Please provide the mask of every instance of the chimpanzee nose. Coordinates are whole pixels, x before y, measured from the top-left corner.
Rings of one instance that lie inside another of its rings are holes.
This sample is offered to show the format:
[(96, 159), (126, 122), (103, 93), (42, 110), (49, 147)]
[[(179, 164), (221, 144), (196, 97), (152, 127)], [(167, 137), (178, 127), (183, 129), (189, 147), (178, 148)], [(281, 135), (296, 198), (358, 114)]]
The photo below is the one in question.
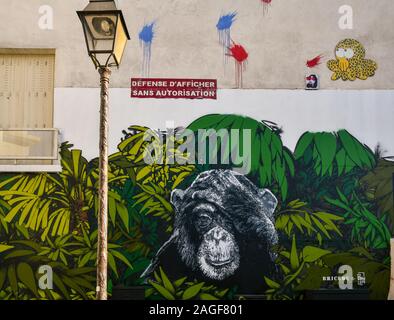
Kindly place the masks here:
[(221, 230), (216, 229), (215, 231), (214, 229), (214, 238), (220, 240), (222, 235), (222, 234)]
[(222, 240), (226, 240), (227, 236), (225, 230), (219, 227), (217, 227), (212, 230), (214, 240), (218, 241)]

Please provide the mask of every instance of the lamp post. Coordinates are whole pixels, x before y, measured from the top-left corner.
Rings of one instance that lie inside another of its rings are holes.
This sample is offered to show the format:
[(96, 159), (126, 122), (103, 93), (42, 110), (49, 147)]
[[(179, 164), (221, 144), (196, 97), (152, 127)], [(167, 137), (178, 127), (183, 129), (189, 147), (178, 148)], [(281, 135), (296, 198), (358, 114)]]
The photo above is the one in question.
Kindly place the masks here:
[(101, 89), (100, 98), (100, 131), (99, 154), (99, 201), (98, 224), (97, 267), (97, 285), (96, 290), (97, 296), (97, 300), (107, 300), (107, 266), (108, 248), (107, 243), (108, 221), (108, 116), (109, 106), (108, 102), (109, 94), (109, 80), (111, 73), (110, 67), (119, 67), (127, 42), (130, 38), (125, 22), (122, 11), (117, 9), (115, 2), (112, 0), (91, 0), (83, 11), (77, 11), (83, 27), (88, 53), (100, 75), (100, 85)]

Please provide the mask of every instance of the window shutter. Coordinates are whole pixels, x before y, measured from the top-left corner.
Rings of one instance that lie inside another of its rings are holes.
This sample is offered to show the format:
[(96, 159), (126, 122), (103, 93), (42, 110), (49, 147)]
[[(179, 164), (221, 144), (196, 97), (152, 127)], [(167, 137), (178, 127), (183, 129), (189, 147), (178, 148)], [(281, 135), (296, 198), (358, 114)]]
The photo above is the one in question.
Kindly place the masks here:
[(53, 54), (0, 54), (0, 128), (24, 128), (28, 129), (43, 128), (53, 128), (53, 114), (54, 70), (55, 58)]

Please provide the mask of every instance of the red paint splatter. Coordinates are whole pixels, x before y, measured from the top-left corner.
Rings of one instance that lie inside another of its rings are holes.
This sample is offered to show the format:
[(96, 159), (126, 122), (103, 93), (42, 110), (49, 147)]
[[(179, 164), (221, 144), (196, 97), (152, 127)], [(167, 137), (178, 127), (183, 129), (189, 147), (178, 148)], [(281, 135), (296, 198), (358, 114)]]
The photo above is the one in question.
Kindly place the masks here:
[(248, 57), (248, 53), (247, 52), (243, 46), (239, 44), (237, 44), (233, 42), (232, 46), (229, 48), (230, 52), (230, 56), (234, 57), (237, 61), (241, 63), (245, 61)]
[(323, 57), (322, 55), (319, 55), (314, 58), (310, 60), (307, 60), (306, 66), (309, 68), (313, 68), (321, 64), (321, 61)]
[(235, 59), (235, 62), (236, 84), (238, 88), (242, 88), (243, 77), (243, 73), (246, 69), (246, 63), (249, 55), (248, 53), (242, 45), (238, 44), (236, 44), (233, 40), (232, 45), (229, 49), (229, 54), (227, 54)]

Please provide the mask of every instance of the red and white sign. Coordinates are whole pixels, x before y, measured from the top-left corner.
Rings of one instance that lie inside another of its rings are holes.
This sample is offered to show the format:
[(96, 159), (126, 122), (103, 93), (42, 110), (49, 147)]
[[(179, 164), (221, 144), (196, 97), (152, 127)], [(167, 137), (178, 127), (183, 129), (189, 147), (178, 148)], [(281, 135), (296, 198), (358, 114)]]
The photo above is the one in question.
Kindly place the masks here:
[(217, 99), (217, 80), (203, 79), (170, 79), (148, 78), (131, 78), (131, 98), (144, 98), (167, 99)]

